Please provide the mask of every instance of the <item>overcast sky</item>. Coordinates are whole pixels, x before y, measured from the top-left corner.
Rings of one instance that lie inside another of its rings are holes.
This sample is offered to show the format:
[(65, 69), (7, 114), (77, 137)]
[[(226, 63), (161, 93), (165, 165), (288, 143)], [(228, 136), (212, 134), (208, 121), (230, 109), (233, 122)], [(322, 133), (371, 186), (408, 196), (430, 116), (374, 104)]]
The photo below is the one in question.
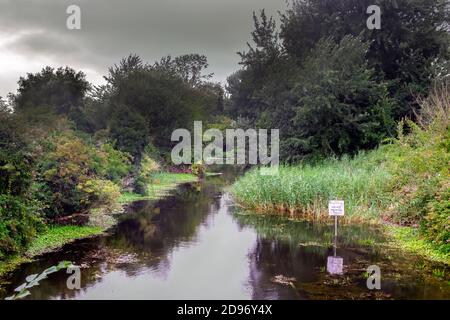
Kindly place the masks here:
[[(235, 52), (245, 50), (253, 27), (252, 12), (265, 8), (268, 14), (279, 17), (278, 11), (287, 8), (286, 0), (84, 0), (0, 0), (0, 96), (5, 96), (9, 92), (16, 92), (18, 78), (29, 72), (37, 72), (47, 65), (55, 67), (68, 65), (86, 73), (88, 80), (95, 84), (101, 84), (108, 67), (130, 53), (138, 53), (145, 61), (152, 62), (166, 55), (174, 56), (186, 53), (198, 53), (207, 55), (210, 67), (208, 71), (215, 73), (214, 80), (224, 82), (227, 76), (237, 69), (239, 58)], [(66, 25), (67, 15), (66, 10), (71, 3), (81, 7), (81, 30), (67, 30)]]

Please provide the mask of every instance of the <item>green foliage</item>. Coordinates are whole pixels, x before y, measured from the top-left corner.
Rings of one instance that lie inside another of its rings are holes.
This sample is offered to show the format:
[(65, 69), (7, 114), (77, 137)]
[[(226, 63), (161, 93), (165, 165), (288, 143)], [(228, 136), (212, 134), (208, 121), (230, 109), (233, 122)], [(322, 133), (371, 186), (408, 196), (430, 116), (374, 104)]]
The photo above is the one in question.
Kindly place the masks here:
[(31, 182), (31, 173), (33, 166), (33, 160), (25, 138), (23, 133), (24, 125), (17, 116), (5, 110), (0, 110), (0, 194), (23, 195), (28, 189)]
[[(114, 116), (112, 120), (111, 130), (113, 137), (117, 141), (119, 146), (127, 146), (119, 141), (119, 134), (114, 134), (114, 127), (121, 126), (134, 129), (133, 133), (145, 133), (151, 136), (153, 145), (166, 151), (171, 149), (172, 143), (168, 138), (175, 128), (190, 128), (193, 124), (193, 120), (206, 120), (215, 115), (221, 107), (223, 96), (223, 91), (220, 86), (206, 82), (207, 76), (202, 76), (202, 71), (207, 66), (206, 57), (194, 54), (181, 56), (174, 59), (167, 57), (152, 65), (146, 64), (137, 56), (131, 55), (124, 59), (117, 65), (109, 69), (109, 74), (106, 78), (108, 82), (108, 96), (111, 112)], [(143, 148), (136, 148), (132, 150), (125, 150), (135, 157)], [(136, 143), (139, 144), (142, 140), (140, 136)], [(127, 120), (127, 116), (133, 118)]]
[(427, 213), (423, 220), (422, 227), (423, 234), (435, 245), (439, 246), (439, 250), (450, 255), (450, 184), (448, 181), (447, 184), (442, 186), (436, 193), (434, 198), (427, 205)]
[(305, 60), (303, 70), (293, 90), (297, 101), (293, 107), (295, 114), (292, 122), (296, 128), (295, 135), (285, 142), (285, 148), (289, 148), (289, 153), (295, 150), (294, 154), (348, 154), (354, 153), (361, 149), (373, 148), (392, 131), (394, 123), (390, 114), (394, 103), (387, 98), (387, 89), (385, 85), (376, 83), (373, 70), (369, 69), (364, 56), (368, 48), (360, 39), (349, 36), (343, 38), (341, 42), (336, 45), (329, 39), (319, 41), (309, 57)]
[(202, 71), (208, 67), (207, 58), (206, 56), (197, 54), (187, 54), (174, 58), (173, 60), (171, 56), (164, 57), (160, 61), (155, 63), (154, 67), (156, 70), (160, 70), (167, 74), (180, 77), (183, 81), (193, 87), (202, 85), (206, 81), (212, 77), (212, 74), (203, 75)]
[(22, 197), (3, 194), (0, 194), (0, 261), (8, 255), (22, 252), (30, 242), (37, 234), (39, 230), (42, 230), (43, 226), (42, 220), (40, 219), (39, 212), (40, 208), (38, 203), (26, 200)]
[(80, 130), (90, 130), (93, 125), (86, 115), (84, 108), (84, 99), (87, 92), (90, 88), (90, 84), (86, 81), (84, 73), (76, 71), (68, 67), (55, 69), (46, 66), (41, 72), (34, 74), (30, 73), (25, 77), (21, 77), (18, 83), (19, 87), (16, 95), (10, 96), (13, 107), (16, 112), (27, 114), (28, 118), (38, 119), (42, 116), (37, 111), (43, 108), (47, 108), (49, 112), (59, 115), (65, 115), (75, 123)]
[(140, 165), (140, 169), (135, 171), (134, 176), (136, 177), (134, 183), (134, 187), (133, 192), (138, 194), (142, 196), (148, 196), (148, 185), (150, 184), (152, 175), (159, 170), (159, 164), (148, 156), (144, 155)]
[(40, 202), (29, 200), (29, 191), (32, 180), (32, 172), (34, 168), (34, 161), (23, 133), (24, 126), (19, 120), (17, 116), (2, 108), (0, 112), (0, 221), (0, 260), (3, 260), (6, 256), (21, 252), (42, 227), (42, 222), (40, 218)]
[(369, 0), (297, 0), (282, 16), (279, 34), (272, 18), (267, 17), (264, 11), (254, 17), (253, 43), (246, 52), (240, 53), (242, 69), (228, 78), (229, 103), (225, 107), (225, 111), (236, 120), (246, 119), (251, 127), (280, 128), (282, 161), (298, 161), (306, 157), (312, 158), (349, 153), (354, 154), (360, 150), (373, 148), (386, 138), (394, 136), (393, 124), (405, 116), (413, 116), (418, 106), (415, 97), (428, 92), (433, 79), (442, 77), (448, 73), (448, 45), (450, 37), (446, 29), (449, 14), (444, 0), (381, 0), (377, 2), (382, 12), (382, 30), (369, 30), (366, 26), (368, 6), (374, 4)]
[(441, 262), (445, 264), (449, 264), (450, 258), (450, 253), (446, 253), (441, 250), (436, 250), (437, 246), (426, 239), (428, 238), (421, 237), (418, 229), (410, 227), (397, 226), (391, 225), (386, 225), (385, 229), (391, 240), (393, 246), (404, 250), (408, 250), (420, 255), (424, 257), (428, 260), (434, 261)]
[(426, 100), (421, 101), (421, 111), (418, 116), (418, 124), (408, 122), (409, 135), (401, 135), (392, 151), (392, 160), (389, 164), (390, 169), (393, 173), (393, 179), (391, 183), (393, 191), (393, 204), (386, 213), (395, 221), (404, 224), (419, 224), (422, 235), (438, 247), (443, 252), (448, 253), (450, 249), (450, 214), (449, 205), (450, 175), (450, 93), (448, 83), (436, 88)]
[(27, 256), (33, 257), (44, 253), (60, 247), (68, 243), (78, 239), (100, 234), (105, 230), (101, 227), (83, 226), (66, 226), (50, 225), (46, 230), (38, 235), (32, 242), (26, 252)]
[(118, 183), (131, 172), (132, 168), (131, 163), (131, 157), (128, 153), (117, 150), (109, 143), (103, 143), (94, 153), (94, 169), (97, 174), (102, 177), (112, 181)]
[(110, 126), (110, 136), (115, 142), (115, 147), (121, 151), (129, 153), (133, 158), (134, 163), (138, 165), (140, 164), (142, 153), (149, 140), (148, 126), (144, 118), (133, 109), (122, 106), (123, 107), (118, 108), (111, 121)]
[[(68, 131), (51, 136), (44, 143), (45, 149), (38, 165), (36, 185), (36, 197), (40, 199), (46, 204), (45, 213), (47, 217), (58, 217), (87, 211), (94, 206), (112, 204), (119, 195), (119, 188), (113, 182), (103, 179), (102, 176), (107, 176), (116, 173), (116, 169), (111, 169), (111, 164), (117, 162), (121, 163), (123, 168), (126, 168), (125, 155), (111, 150), (109, 147), (99, 151), (78, 137), (72, 132)], [(109, 153), (116, 157), (112, 159), (106, 159)]]
[[(449, 36), (445, 28), (449, 15), (446, 0), (380, 0), (375, 3), (370, 0), (302, 0), (294, 2), (292, 6), (282, 17), (280, 37), (289, 56), (293, 56), (302, 61), (321, 38), (328, 37), (339, 43), (346, 35), (361, 36), (362, 40), (370, 45), (367, 52), (369, 66), (375, 69), (378, 78), (387, 80), (390, 85), (390, 94), (400, 102), (393, 111), (396, 119), (400, 119), (406, 115), (412, 115), (412, 111), (416, 107), (415, 96), (428, 93), (431, 78), (430, 74), (433, 61), (437, 58), (448, 59), (448, 46)], [(382, 13), (381, 21), (382, 25), (382, 30), (369, 30), (366, 26), (367, 16), (366, 11), (369, 6), (374, 4), (378, 5)]]

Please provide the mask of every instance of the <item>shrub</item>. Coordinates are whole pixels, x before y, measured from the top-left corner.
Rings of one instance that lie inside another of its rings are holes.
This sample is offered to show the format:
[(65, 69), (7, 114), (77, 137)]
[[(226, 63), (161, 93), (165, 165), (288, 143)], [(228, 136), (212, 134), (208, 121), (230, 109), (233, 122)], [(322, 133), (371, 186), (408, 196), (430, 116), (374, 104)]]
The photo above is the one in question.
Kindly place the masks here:
[(115, 209), (115, 205), (117, 201), (121, 194), (120, 191), (120, 187), (112, 181), (99, 179), (91, 179), (77, 186), (79, 190), (87, 194), (87, 205), (94, 204), (98, 206), (102, 206), (112, 210)]
[(128, 153), (124, 152), (114, 149), (112, 145), (108, 143), (105, 143), (100, 146), (99, 150), (93, 150), (94, 165), (94, 169), (97, 174), (102, 177), (115, 182), (118, 183), (126, 176), (131, 172), (132, 168), (131, 161), (131, 157)]
[(24, 250), (29, 242), (36, 236), (38, 231), (42, 230), (44, 226), (39, 215), (39, 204), (36, 202), (29, 201), (17, 196), (8, 195), (4, 194), (0, 194), (0, 259), (3, 259), (7, 255), (14, 254)]
[(450, 181), (447, 181), (445, 185), (444, 183), (436, 194), (435, 198), (428, 203), (427, 208), (427, 213), (423, 221), (421, 228), (424, 235), (433, 243), (439, 247), (439, 250), (445, 253), (450, 253)]
[(148, 195), (148, 186), (151, 182), (152, 175), (159, 171), (160, 167), (158, 163), (147, 155), (144, 156), (141, 162), (140, 172), (136, 176), (134, 187), (134, 192), (144, 196)]
[(45, 215), (50, 218), (68, 215), (75, 213), (88, 211), (93, 207), (102, 205), (111, 207), (120, 195), (119, 188), (115, 183), (107, 180), (108, 177), (115, 181), (129, 171), (129, 159), (126, 153), (115, 150), (110, 145), (104, 145), (98, 150), (80, 138), (76, 136), (74, 132), (63, 132), (51, 137), (44, 142), (45, 150), (39, 164), (37, 179), (35, 186), (35, 193), (45, 204)]
[(89, 195), (82, 191), (78, 186), (81, 185), (91, 178), (93, 165), (93, 161), (91, 157), (91, 151), (87, 145), (79, 138), (72, 133), (63, 133), (49, 138), (48, 140), (44, 142), (45, 150), (38, 167), (38, 174), (37, 181), (42, 187), (43, 183), (46, 197), (43, 199), (47, 205), (45, 211), (47, 217), (51, 217), (67, 215), (71, 214), (77, 211), (85, 210), (89, 204)]
[(152, 175), (160, 170), (160, 166), (156, 161), (149, 157), (150, 156), (145, 155), (142, 160), (141, 165), (141, 175), (146, 179), (150, 179)]
[[(390, 183), (393, 192), (392, 205), (389, 209), (391, 219), (402, 224), (421, 224), (423, 234), (437, 244), (437, 239), (444, 239), (442, 231), (445, 235), (445, 219), (450, 219), (450, 215), (445, 210), (445, 201), (441, 199), (446, 193), (442, 190), (443, 186), (449, 186), (450, 182), (450, 98), (449, 87), (445, 86), (438, 88), (425, 100), (421, 101), (422, 110), (417, 117), (417, 124), (410, 121), (400, 123), (399, 138), (395, 143), (390, 154), (390, 160), (387, 164), (393, 177)], [(403, 129), (406, 124), (409, 131), (409, 135), (403, 135)], [(435, 226), (432, 222), (436, 222)]]

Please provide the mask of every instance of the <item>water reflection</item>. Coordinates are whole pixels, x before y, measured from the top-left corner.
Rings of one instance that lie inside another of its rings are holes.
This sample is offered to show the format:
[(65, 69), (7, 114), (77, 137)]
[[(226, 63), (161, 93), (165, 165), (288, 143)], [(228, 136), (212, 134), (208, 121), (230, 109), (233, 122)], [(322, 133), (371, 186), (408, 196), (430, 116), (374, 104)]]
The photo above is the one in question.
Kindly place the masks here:
[(335, 236), (334, 239), (333, 245), (333, 249), (334, 255), (332, 256), (328, 256), (327, 261), (327, 272), (332, 275), (342, 275), (343, 273), (343, 267), (344, 261), (342, 257), (337, 256), (336, 252), (337, 250), (337, 236)]
[[(305, 222), (291, 221), (277, 217), (261, 217), (236, 211), (232, 199), (221, 190), (231, 177), (209, 177), (205, 183), (183, 186), (170, 198), (157, 202), (146, 201), (134, 203), (117, 226), (109, 234), (92, 239), (78, 241), (63, 248), (60, 252), (45, 255), (35, 262), (24, 265), (11, 276), (10, 283), (0, 295), (5, 297), (30, 274), (37, 273), (62, 260), (69, 260), (82, 267), (82, 290), (68, 290), (66, 286), (67, 275), (63, 272), (57, 273), (33, 289), (28, 299), (305, 299), (355, 297), (372, 298), (379, 294), (367, 292), (363, 272), (368, 265), (377, 264), (395, 274), (399, 273), (401, 278), (387, 277), (384, 281), (383, 298), (450, 298), (448, 287), (442, 286), (445, 281), (437, 282), (403, 269), (409, 262), (404, 256), (386, 259), (387, 253), (367, 244), (384, 241), (378, 230), (359, 226), (344, 226), (340, 228), (339, 238), (335, 239), (332, 227)], [(338, 256), (335, 250), (339, 242)]]

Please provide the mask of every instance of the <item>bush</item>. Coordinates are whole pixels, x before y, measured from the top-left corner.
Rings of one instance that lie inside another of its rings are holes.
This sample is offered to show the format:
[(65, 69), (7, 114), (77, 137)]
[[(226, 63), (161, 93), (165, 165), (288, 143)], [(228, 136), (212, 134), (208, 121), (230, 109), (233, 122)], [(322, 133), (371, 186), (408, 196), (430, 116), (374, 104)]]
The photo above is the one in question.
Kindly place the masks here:
[(0, 259), (3, 259), (7, 255), (18, 253), (25, 249), (28, 244), (44, 227), (43, 223), (39, 215), (39, 207), (38, 203), (29, 201), (17, 196), (13, 196), (4, 194), (0, 194)]
[(119, 196), (119, 187), (114, 183), (104, 178), (118, 179), (129, 170), (128, 158), (125, 153), (118, 151), (107, 145), (98, 150), (81, 139), (72, 132), (64, 132), (49, 138), (45, 143), (46, 149), (39, 163), (37, 179), (35, 186), (35, 194), (46, 204), (45, 209), (46, 216), (51, 218), (89, 211), (92, 207), (102, 205), (111, 206)]
[[(388, 211), (391, 219), (399, 223), (421, 225), (421, 232), (429, 240), (439, 246), (448, 247), (448, 226), (450, 215), (446, 208), (448, 197), (448, 188), (450, 184), (450, 171), (449, 167), (450, 159), (450, 87), (445, 85), (435, 89), (427, 99), (421, 101), (421, 110), (417, 117), (417, 124), (410, 121), (400, 123), (399, 136), (392, 149), (388, 165), (393, 177), (390, 183), (393, 192), (392, 205)], [(406, 124), (409, 131), (407, 135), (402, 134)]]
[(158, 163), (147, 155), (145, 155), (141, 162), (140, 173), (136, 174), (136, 178), (134, 184), (134, 192), (144, 196), (148, 195), (148, 186), (151, 182), (152, 175), (153, 175), (161, 169)]
[(94, 169), (97, 174), (102, 177), (112, 181), (118, 183), (126, 176), (131, 172), (132, 168), (131, 161), (131, 157), (128, 153), (124, 152), (114, 149), (112, 145), (108, 143), (105, 143), (100, 146), (99, 150), (93, 150), (94, 164)]
[(427, 208), (427, 213), (423, 221), (421, 230), (426, 237), (433, 243), (439, 247), (439, 250), (445, 253), (450, 253), (450, 181), (447, 181), (447, 183), (443, 184), (433, 200), (428, 203)]
[(121, 195), (120, 191), (120, 187), (113, 182), (108, 180), (96, 179), (91, 179), (76, 187), (80, 190), (88, 195), (87, 198), (88, 203), (86, 204), (89, 205), (93, 203), (97, 206), (102, 206), (114, 211), (117, 200)]

